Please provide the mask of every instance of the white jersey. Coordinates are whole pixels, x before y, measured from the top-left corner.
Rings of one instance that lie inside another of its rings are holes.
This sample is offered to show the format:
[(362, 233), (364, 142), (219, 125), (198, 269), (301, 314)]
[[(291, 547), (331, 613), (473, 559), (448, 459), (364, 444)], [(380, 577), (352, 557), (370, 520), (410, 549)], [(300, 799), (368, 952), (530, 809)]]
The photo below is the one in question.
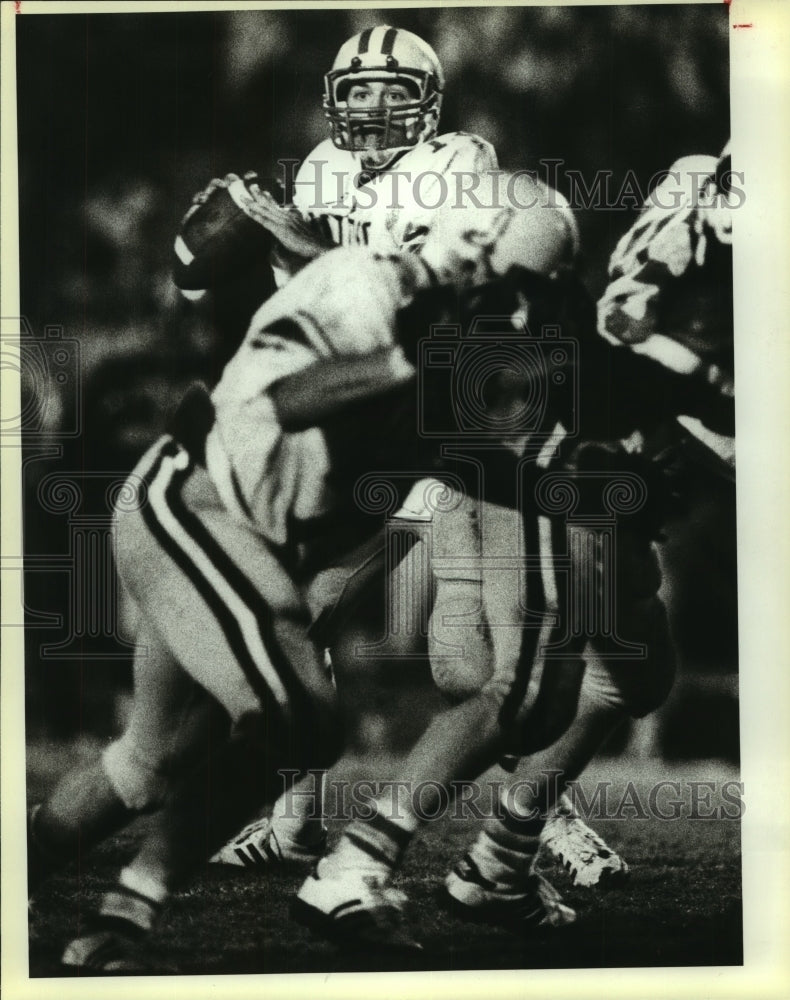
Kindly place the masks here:
[(407, 150), (383, 171), (365, 171), (357, 154), (336, 148), (329, 138), (319, 144), (302, 164), (295, 178), (293, 202), (304, 217), (312, 222), (325, 238), (337, 245), (364, 245), (379, 253), (420, 249), (430, 229), (437, 209), (459, 201), (474, 182), (474, 176), (498, 169), (495, 151), (489, 143), (477, 136), (461, 132), (454, 132), (436, 137)]
[[(207, 468), (227, 508), (244, 519), (275, 544), (286, 545), (293, 522), (304, 522), (332, 512), (334, 492), (329, 483), (332, 470), (323, 431), (315, 427), (299, 433), (286, 433), (280, 428), (269, 392), (272, 384), (322, 358), (341, 355), (357, 355), (393, 345), (396, 315), (430, 279), (419, 259), (404, 254), (383, 258), (363, 248), (338, 248), (314, 260), (258, 309), (242, 345), (227, 366), (212, 396), (216, 421), (206, 443)], [(396, 351), (394, 377), (408, 378), (414, 371), (407, 361)]]
[[(377, 252), (385, 254), (395, 251), (420, 252), (441, 208), (463, 203), (464, 193), (481, 181), (481, 176), (498, 169), (498, 160), (493, 146), (479, 136), (462, 132), (453, 132), (435, 137), (408, 150), (382, 171), (367, 171), (362, 166), (358, 154), (338, 149), (329, 138), (321, 142), (303, 162), (295, 178), (293, 203), (325, 239), (339, 245), (364, 245)], [(425, 504), (426, 482), (421, 480), (415, 486), (400, 513), (409, 518), (424, 519), (429, 517)], [(287, 280), (287, 274), (274, 267), (278, 285)]]

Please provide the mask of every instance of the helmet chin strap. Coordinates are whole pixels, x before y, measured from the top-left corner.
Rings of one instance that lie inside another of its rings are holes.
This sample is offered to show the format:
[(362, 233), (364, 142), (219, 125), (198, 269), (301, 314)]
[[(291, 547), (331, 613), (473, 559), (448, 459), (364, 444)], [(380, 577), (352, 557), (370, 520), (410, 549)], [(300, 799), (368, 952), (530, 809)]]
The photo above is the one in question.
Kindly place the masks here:
[(401, 147), (395, 147), (379, 150), (365, 150), (359, 151), (355, 154), (359, 159), (362, 168), (369, 171), (381, 171), (386, 169), (398, 158), (404, 153), (415, 147), (412, 146), (403, 146)]
[(419, 136), (415, 142), (397, 146), (390, 146), (382, 149), (374, 148), (358, 150), (355, 153), (364, 169), (370, 171), (381, 171), (386, 169), (404, 154), (427, 140), (424, 136)]

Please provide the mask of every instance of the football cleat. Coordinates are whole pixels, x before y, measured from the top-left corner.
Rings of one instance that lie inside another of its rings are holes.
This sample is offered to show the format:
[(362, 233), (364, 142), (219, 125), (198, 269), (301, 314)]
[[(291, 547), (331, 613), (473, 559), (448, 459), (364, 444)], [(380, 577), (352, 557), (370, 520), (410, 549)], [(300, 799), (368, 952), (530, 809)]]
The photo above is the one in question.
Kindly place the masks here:
[(629, 870), (627, 863), (612, 850), (598, 834), (584, 823), (575, 813), (570, 799), (564, 794), (559, 803), (556, 813), (548, 819), (541, 835), (541, 846), (561, 862), (570, 875), (575, 886), (585, 887), (614, 884), (627, 877)]
[(521, 888), (505, 888), (485, 878), (472, 858), (467, 854), (455, 867), (445, 880), (446, 901), (454, 914), (464, 920), (493, 924), (515, 929), (565, 926), (576, 921), (576, 912), (564, 903), (558, 891), (544, 877), (534, 874), (528, 875)]
[(319, 878), (314, 872), (305, 881), (292, 905), (292, 916), (300, 923), (346, 950), (360, 953), (373, 952), (403, 955), (415, 955), (422, 952), (422, 946), (413, 938), (406, 925), (404, 909), (407, 903), (406, 894), (383, 885), (375, 876), (349, 873), (340, 878)]
[(263, 818), (253, 821), (209, 859), (209, 863), (252, 868), (265, 868), (273, 866), (294, 865), (310, 866), (315, 864), (326, 851), (327, 835), (325, 829), (317, 843), (305, 846), (291, 842), (284, 841), (279, 838), (269, 819)]

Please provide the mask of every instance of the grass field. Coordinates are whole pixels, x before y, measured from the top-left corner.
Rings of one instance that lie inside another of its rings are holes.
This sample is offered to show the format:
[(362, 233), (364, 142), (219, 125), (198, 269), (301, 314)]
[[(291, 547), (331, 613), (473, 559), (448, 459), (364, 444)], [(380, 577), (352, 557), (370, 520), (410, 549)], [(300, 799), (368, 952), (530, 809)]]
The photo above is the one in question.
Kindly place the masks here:
[[(444, 875), (476, 831), (474, 821), (445, 818), (427, 825), (419, 846), (412, 850), (397, 883), (411, 897), (413, 926), (426, 950), (420, 964), (407, 967), (435, 970), (720, 965), (742, 963), (739, 823), (728, 819), (663, 821), (658, 818), (598, 821), (595, 828), (628, 860), (632, 875), (623, 887), (606, 891), (574, 888), (565, 872), (546, 857), (542, 866), (578, 914), (577, 923), (561, 930), (516, 935), (505, 930), (460, 922), (447, 914), (436, 897)], [(145, 954), (154, 972), (188, 974), (307, 972), (393, 968), (379, 955), (350, 958), (315, 938), (289, 919), (289, 902), (304, 875), (298, 872), (259, 873), (207, 865), (189, 889), (179, 894), (166, 912), (155, 940), (147, 944)], [(72, 870), (56, 876), (39, 891), (31, 924), (30, 973), (33, 977), (61, 975), (58, 962), (64, 941), (80, 932), (86, 912), (132, 852), (144, 826), (142, 822), (97, 849), (90, 866), (78, 874)], [(656, 776), (678, 781), (738, 779), (733, 768), (713, 761), (627, 769), (623, 761), (603, 760), (594, 765), (586, 781), (609, 780), (614, 801), (631, 780), (643, 801)], [(71, 757), (63, 748), (39, 745), (28, 753), (30, 798), (37, 799)], [(345, 760), (335, 773), (344, 778), (355, 775), (355, 764)], [(340, 822), (331, 824), (331, 835), (339, 833)]]

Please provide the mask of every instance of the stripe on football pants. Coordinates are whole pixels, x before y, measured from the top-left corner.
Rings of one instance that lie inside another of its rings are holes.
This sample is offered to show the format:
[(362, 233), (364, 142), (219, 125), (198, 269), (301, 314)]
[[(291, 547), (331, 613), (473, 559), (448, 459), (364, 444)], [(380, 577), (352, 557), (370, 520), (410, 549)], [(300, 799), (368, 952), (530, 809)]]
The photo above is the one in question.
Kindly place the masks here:
[[(520, 652), (513, 683), (500, 708), (499, 719), (503, 728), (508, 727), (512, 724), (522, 704), (527, 691), (532, 671), (535, 667), (539, 651), (548, 639), (554, 618), (548, 611), (542, 571), (546, 558), (552, 559), (552, 553), (546, 553), (539, 537), (537, 518), (528, 512), (522, 515), (525, 540), (525, 549), (528, 559), (532, 556), (526, 576), (526, 593), (530, 608), (540, 608), (541, 622), (539, 629), (522, 628)], [(536, 569), (534, 563), (534, 553), (539, 553), (539, 564)]]
[(289, 712), (288, 695), (263, 646), (255, 616), (216, 569), (209, 558), (190, 537), (169, 507), (167, 494), (180, 486), (190, 471), (189, 458), (174, 441), (164, 444), (149, 474), (144, 478), (148, 489), (149, 502), (141, 508), (144, 519), (149, 529), (164, 550), (181, 570), (208, 606), (220, 627), (234, 656), (256, 695), (265, 707), (273, 697), (282, 710)]
[[(288, 658), (281, 648), (273, 629), (273, 612), (258, 588), (229, 556), (199, 518), (187, 508), (179, 490), (173, 489), (168, 491), (168, 498), (172, 511), (195, 544), (207, 557), (220, 577), (227, 582), (244, 607), (249, 609), (255, 620), (258, 638), (263, 644), (263, 662), (272, 666), (276, 676), (285, 689), (287, 703), (296, 713), (304, 725), (309, 725), (315, 709), (312, 699), (301, 683)], [(310, 624), (309, 616), (305, 610), (303, 626), (305, 634)], [(280, 564), (275, 554), (269, 549), (269, 557)]]

